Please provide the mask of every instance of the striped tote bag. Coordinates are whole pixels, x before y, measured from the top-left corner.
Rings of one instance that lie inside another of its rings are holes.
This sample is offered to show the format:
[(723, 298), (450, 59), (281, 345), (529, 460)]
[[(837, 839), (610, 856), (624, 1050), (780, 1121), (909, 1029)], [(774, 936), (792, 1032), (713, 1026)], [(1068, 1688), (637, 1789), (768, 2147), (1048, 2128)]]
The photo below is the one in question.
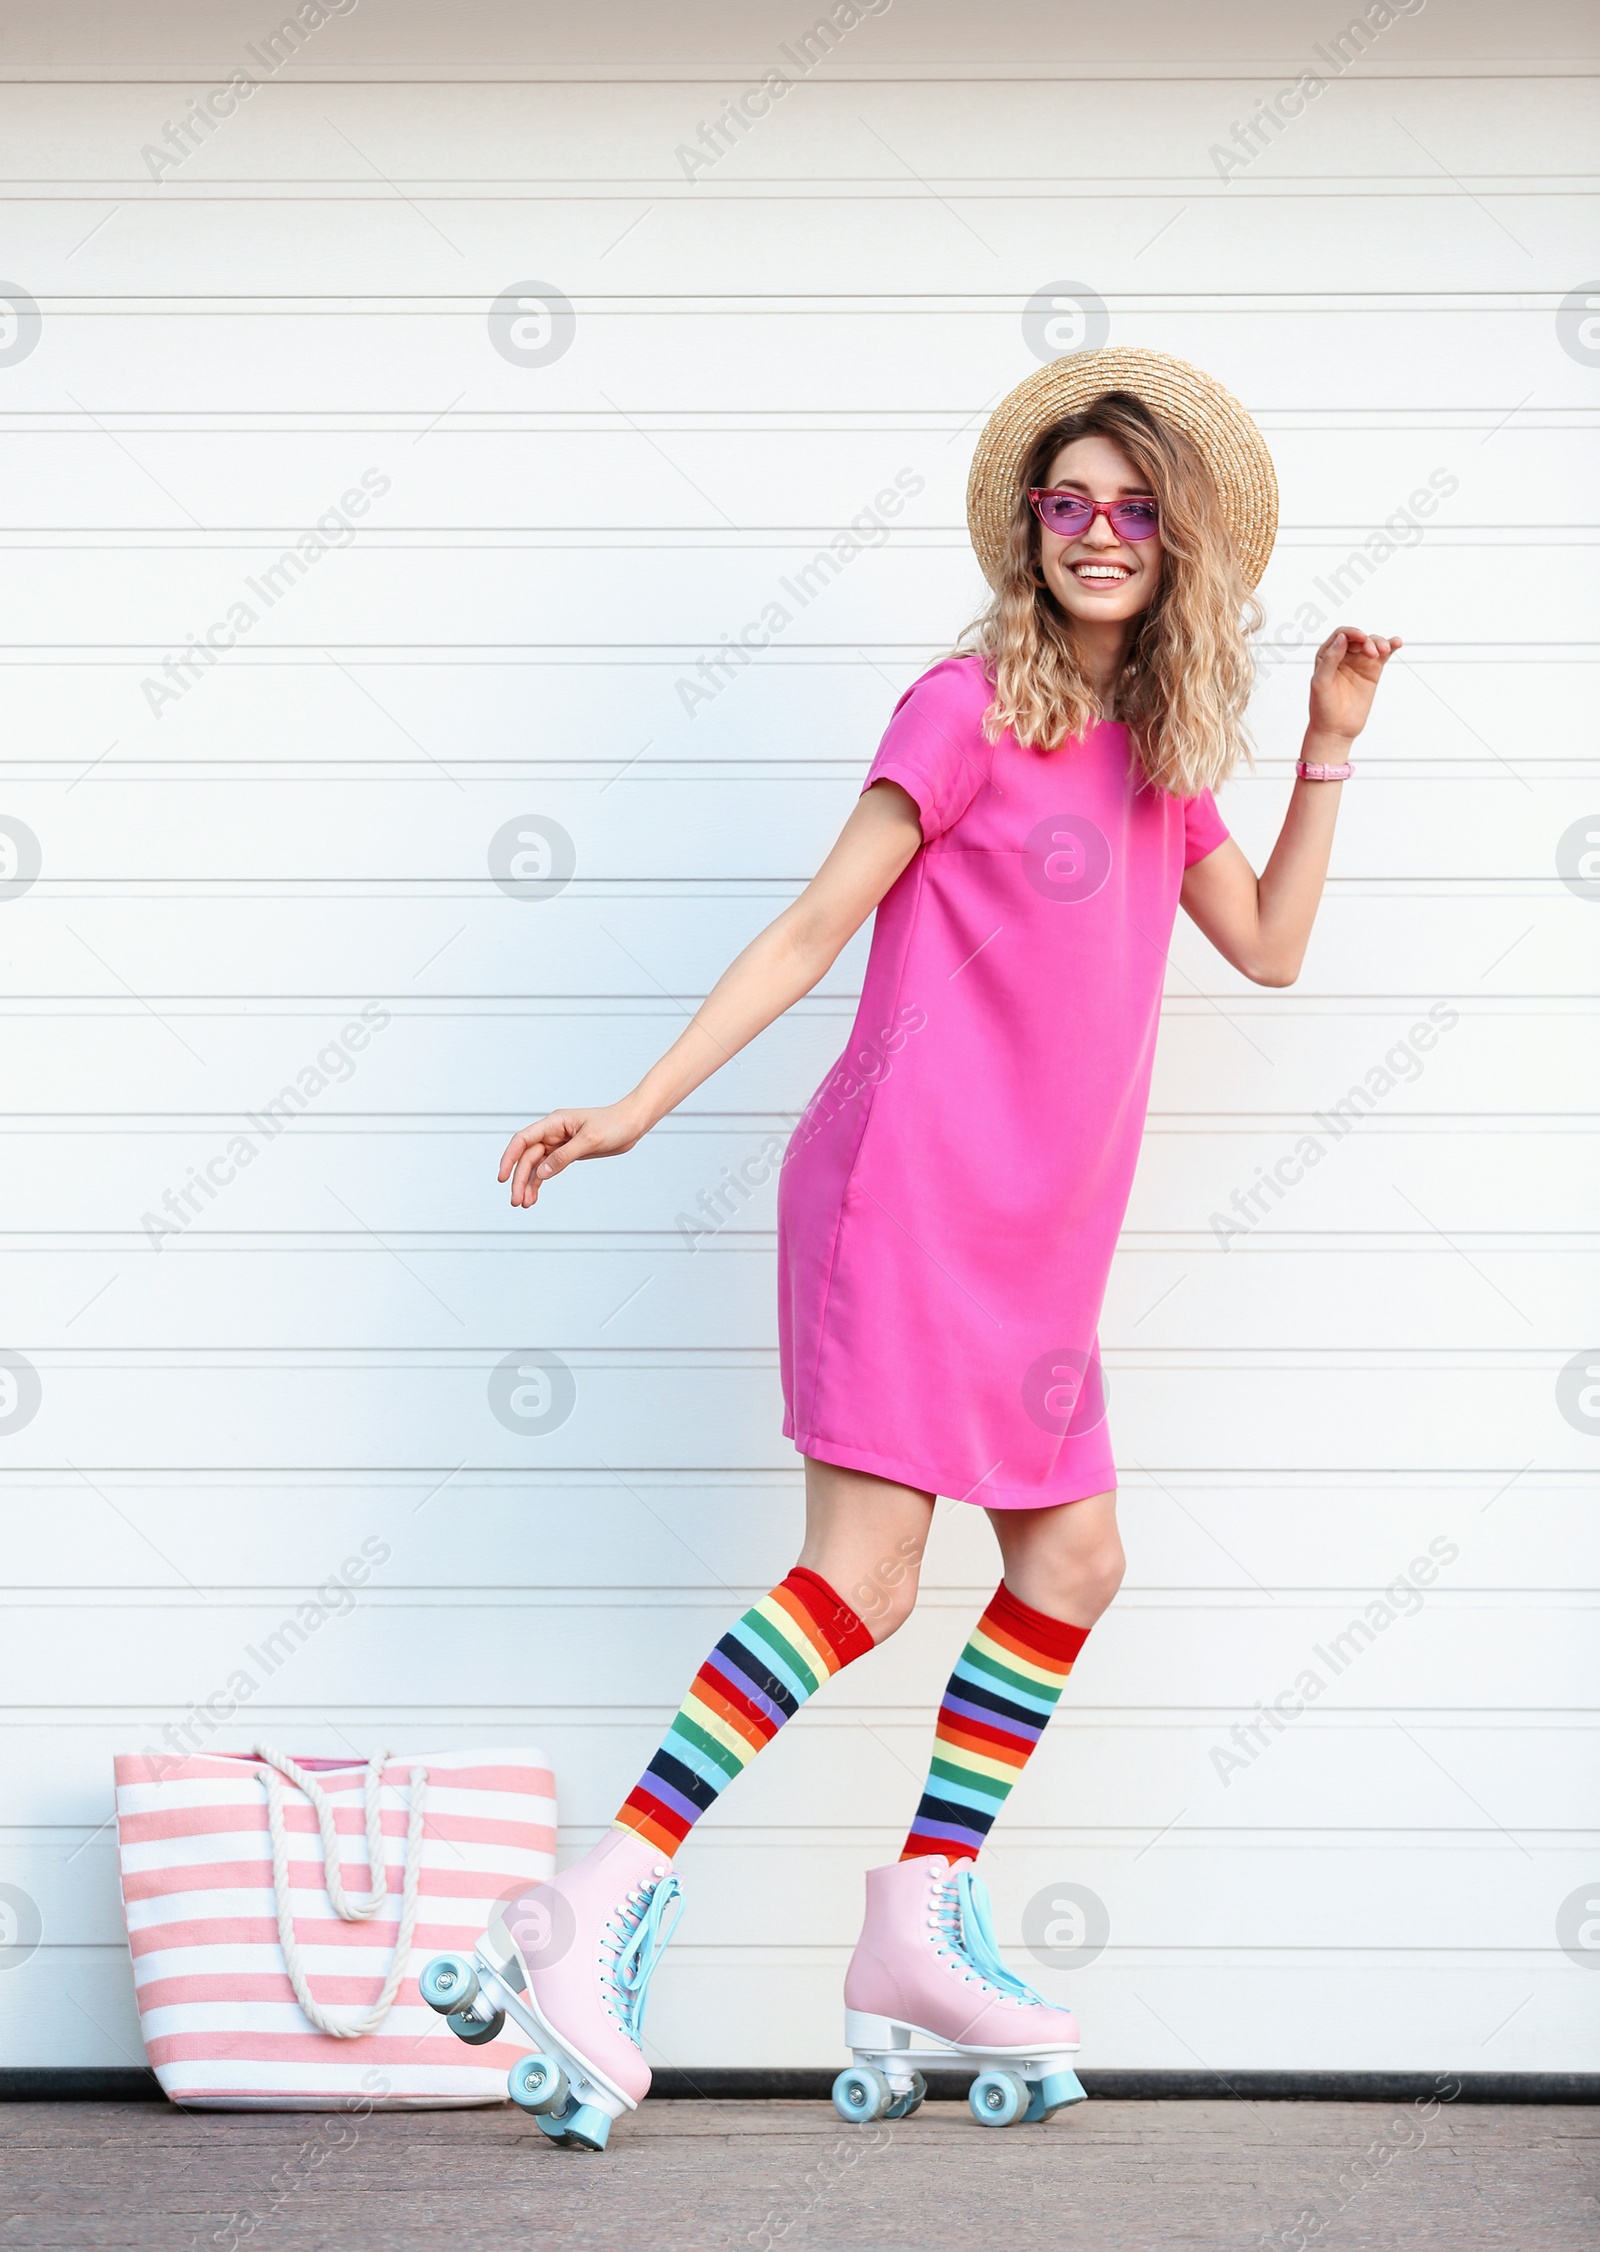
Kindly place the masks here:
[(144, 2044), (164, 2092), (184, 2105), (276, 2109), (385, 2108), (479, 2104), (505, 2099), (507, 2071), (523, 2049), (515, 2040), (468, 2046), (419, 1997), (417, 1973), (435, 1953), (471, 1950), (497, 1902), (554, 1873), (556, 1811), (553, 1776), (539, 1751), (498, 1749), (397, 1758), (292, 1760), (261, 1745), (254, 1754), (119, 1755), (115, 1772), (121, 1886)]

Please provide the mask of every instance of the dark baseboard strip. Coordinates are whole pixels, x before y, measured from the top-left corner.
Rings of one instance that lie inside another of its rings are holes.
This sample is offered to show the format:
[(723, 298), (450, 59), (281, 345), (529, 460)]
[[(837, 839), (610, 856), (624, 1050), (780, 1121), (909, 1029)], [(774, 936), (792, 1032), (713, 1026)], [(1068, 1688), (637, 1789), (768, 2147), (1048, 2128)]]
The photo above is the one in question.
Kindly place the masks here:
[(166, 2100), (152, 2071), (144, 2067), (23, 2067), (0, 2067), (0, 2101), (81, 2101), (97, 2103), (119, 2103)]
[[(1226, 2074), (1197, 2071), (1087, 2069), (1080, 2076), (1090, 2097), (1124, 2100), (1355, 2101), (1394, 2104), (1417, 2102), (1600, 2104), (1600, 2073), (1297, 2072), (1248, 2071)], [(766, 2100), (827, 2100), (834, 2076), (833, 2067), (772, 2069), (750, 2068), (658, 2069), (651, 2094), (659, 2099), (737, 2101)], [(153, 2072), (140, 2068), (0, 2067), (0, 2101), (79, 2101), (105, 2104), (164, 2100)], [(960, 2071), (929, 2074), (930, 2098), (963, 2101), (971, 2075)]]
[[(1365, 2101), (1388, 2104), (1418, 2101), (1565, 2104), (1600, 2104), (1600, 2073), (1514, 2073), (1241, 2071), (1233, 2074), (1185, 2070), (1089, 2069), (1079, 2075), (1089, 2097), (1121, 2100), (1244, 2100)], [(832, 2069), (712, 2069), (689, 2071), (662, 2068), (656, 2071), (650, 2095), (661, 2099), (705, 2097), (715, 2100), (827, 2099), (835, 2075)], [(930, 2100), (964, 2100), (972, 2077), (969, 2072), (940, 2071), (927, 2074)]]

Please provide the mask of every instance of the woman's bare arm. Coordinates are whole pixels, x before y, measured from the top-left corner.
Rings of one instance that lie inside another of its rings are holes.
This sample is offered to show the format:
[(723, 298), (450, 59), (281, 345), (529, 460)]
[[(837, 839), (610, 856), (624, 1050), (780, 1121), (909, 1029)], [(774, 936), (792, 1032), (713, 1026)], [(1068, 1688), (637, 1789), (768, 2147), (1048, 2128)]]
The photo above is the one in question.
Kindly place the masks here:
[[(1297, 780), (1277, 843), (1259, 880), (1239, 847), (1230, 839), (1186, 871), (1180, 897), (1182, 906), (1226, 960), (1259, 985), (1288, 986), (1299, 974), (1327, 875), (1342, 784)], [(1312, 675), (1310, 720), (1300, 756), (1308, 763), (1342, 765), (1366, 721), (1383, 667), (1402, 644), (1398, 637), (1372, 637), (1356, 629), (1338, 629), (1318, 651)]]
[(915, 802), (897, 783), (878, 782), (860, 798), (826, 860), (800, 897), (750, 943), (728, 968), (684, 1031), (629, 1095), (606, 1107), (557, 1110), (514, 1135), (500, 1163), (499, 1180), (511, 1180), (511, 1204), (532, 1207), (543, 1184), (575, 1160), (622, 1153), (821, 980), (923, 843)]

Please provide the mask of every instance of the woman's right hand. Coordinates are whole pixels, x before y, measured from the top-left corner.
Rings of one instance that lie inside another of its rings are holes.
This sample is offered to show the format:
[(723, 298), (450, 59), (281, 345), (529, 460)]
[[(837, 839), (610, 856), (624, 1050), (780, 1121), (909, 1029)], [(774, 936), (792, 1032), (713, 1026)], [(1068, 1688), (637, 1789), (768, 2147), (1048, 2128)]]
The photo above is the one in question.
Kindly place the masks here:
[(510, 1178), (512, 1206), (533, 1207), (541, 1186), (576, 1160), (626, 1153), (641, 1139), (649, 1124), (627, 1105), (619, 1103), (598, 1108), (560, 1110), (514, 1134), (502, 1158), (498, 1178), (502, 1184)]

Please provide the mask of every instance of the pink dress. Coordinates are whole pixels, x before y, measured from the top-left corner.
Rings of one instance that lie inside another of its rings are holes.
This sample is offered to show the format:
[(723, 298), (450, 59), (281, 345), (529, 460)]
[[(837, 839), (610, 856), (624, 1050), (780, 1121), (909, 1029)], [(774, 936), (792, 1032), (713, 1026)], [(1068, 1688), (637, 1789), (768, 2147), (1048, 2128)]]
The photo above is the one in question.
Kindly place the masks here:
[(878, 908), (862, 998), (847, 1052), (814, 1096), (789, 1145), (779, 1187), (779, 1318), (786, 1433), (805, 1455), (990, 1508), (1028, 1508), (1072, 1501), (1116, 1487), (1096, 1326), (1143, 1132), (1167, 951), (1184, 870), (1228, 836), (1208, 791), (1186, 801), (1150, 788), (1133, 768), (1126, 728), (1102, 723), (1054, 754), (986, 740), (980, 725), (992, 692), (975, 657), (940, 662), (900, 699), (866, 781), (895, 781), (918, 804), (925, 843)]

